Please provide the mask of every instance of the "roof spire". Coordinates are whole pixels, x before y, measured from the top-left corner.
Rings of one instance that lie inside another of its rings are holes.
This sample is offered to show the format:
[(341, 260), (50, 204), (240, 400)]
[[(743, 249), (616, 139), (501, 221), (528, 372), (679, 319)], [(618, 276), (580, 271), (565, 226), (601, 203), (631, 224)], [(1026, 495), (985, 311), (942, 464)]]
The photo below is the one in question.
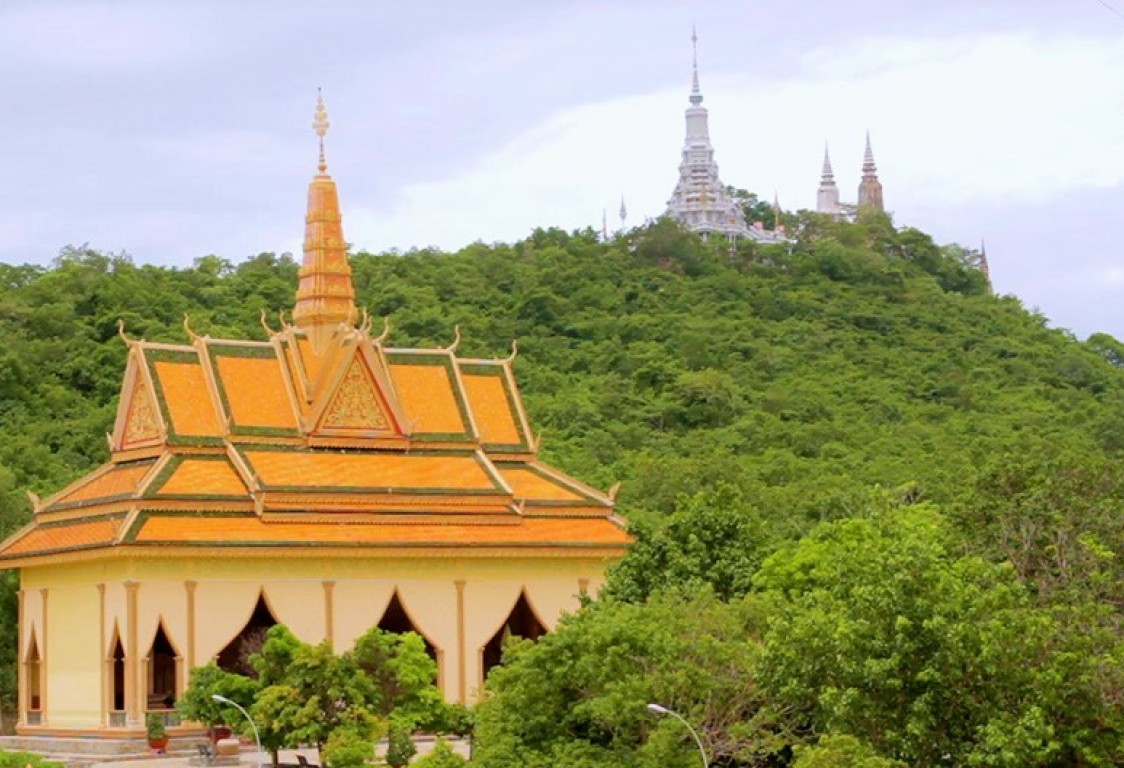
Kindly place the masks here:
[(319, 158), (318, 169), (321, 174), (325, 173), (327, 168), (325, 156), (324, 143), (324, 137), (330, 125), (327, 114), (322, 95), (322, 89), (318, 87), (317, 105), (312, 125), (319, 138)]
[(834, 182), (833, 170), (830, 158), (828, 145), (825, 141), (824, 157), (821, 178), (821, 182), (826, 183)]
[(869, 129), (866, 133), (866, 140), (864, 156), (863, 168), (862, 168), (864, 176), (869, 177), (876, 177), (876, 168), (871, 143), (870, 134)]
[(862, 179), (860, 183), (858, 194), (858, 207), (863, 208), (870, 208), (880, 211), (884, 211), (883, 194), (882, 186), (877, 174), (870, 138), (869, 129), (866, 134), (866, 141), (862, 171)]
[(357, 314), (347, 251), (348, 247), (343, 235), (338, 193), (334, 180), (326, 173), (323, 139), (329, 125), (322, 95), (319, 91), (313, 126), (320, 141), (318, 173), (309, 184), (303, 259), (293, 313), (294, 325), (306, 332), (315, 353), (323, 354), (342, 324), (353, 324)]
[(693, 24), (692, 29), (693, 69), (692, 80), (692, 88), (690, 98), (690, 103), (697, 105), (701, 104), (703, 100), (700, 88), (698, 72), (697, 55), (697, 33)]

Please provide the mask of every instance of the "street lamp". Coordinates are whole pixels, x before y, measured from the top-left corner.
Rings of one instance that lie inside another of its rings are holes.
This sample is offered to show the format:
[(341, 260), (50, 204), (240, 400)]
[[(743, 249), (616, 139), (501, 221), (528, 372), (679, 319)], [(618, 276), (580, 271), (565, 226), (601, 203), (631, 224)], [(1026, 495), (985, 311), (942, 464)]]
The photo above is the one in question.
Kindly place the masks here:
[(212, 699), (216, 702), (234, 707), (244, 715), (249, 722), (253, 731), (257, 748), (257, 762), (258, 768), (262, 767), (262, 747), (258, 730), (250, 714), (241, 706), (235, 702), (219, 694), (212, 694)]
[(646, 708), (651, 712), (660, 715), (670, 715), (676, 718), (684, 724), (694, 738), (700, 752), (703, 764), (703, 768), (709, 768), (708, 758), (705, 749), (697, 732), (686, 719), (679, 714), (667, 708), (655, 703), (649, 703)]

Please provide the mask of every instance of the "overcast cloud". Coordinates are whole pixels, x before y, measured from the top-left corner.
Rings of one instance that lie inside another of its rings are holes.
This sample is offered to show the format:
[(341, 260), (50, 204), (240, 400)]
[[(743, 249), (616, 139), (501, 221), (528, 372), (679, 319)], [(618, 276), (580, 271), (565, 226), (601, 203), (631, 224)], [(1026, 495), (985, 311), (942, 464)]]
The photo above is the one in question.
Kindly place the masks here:
[(699, 27), (702, 86), (723, 179), (795, 208), (813, 207), (824, 141), (828, 142), (844, 199), (855, 197), (864, 132), (870, 129), (888, 207), (899, 224), (919, 226), (943, 241), (975, 246), (986, 237), (995, 285), (1083, 337), (1100, 329), (1124, 338), (1124, 268), (1117, 230), (1124, 204), (1124, 20), (1097, 2), (909, 2), (801, 0), (763, 5), (734, 0), (683, 2), (452, 3), (288, 2), (17, 2), (0, 5), (0, 93), (7, 117), (0, 133), (0, 261), (48, 263), (68, 243), (130, 252), (137, 261), (185, 266), (208, 252), (236, 261), (263, 250), (299, 250), (306, 183), (315, 166), (315, 140), (310, 128), (316, 86), (323, 85), (332, 123), (328, 146), (330, 168), (340, 185), (347, 237), (358, 248), (459, 247), (472, 241), (513, 240), (536, 226), (598, 226), (606, 208), (613, 224), (623, 194), (631, 225), (661, 213), (676, 177), (689, 75), (691, 23)]

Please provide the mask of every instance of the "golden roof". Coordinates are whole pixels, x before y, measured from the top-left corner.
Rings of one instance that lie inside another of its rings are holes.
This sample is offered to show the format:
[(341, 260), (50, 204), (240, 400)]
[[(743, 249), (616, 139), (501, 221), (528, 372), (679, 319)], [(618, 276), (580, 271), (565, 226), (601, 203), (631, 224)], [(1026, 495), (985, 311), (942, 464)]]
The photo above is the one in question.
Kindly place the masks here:
[[(123, 555), (150, 547), (207, 548), (249, 546), (287, 550), (315, 547), (493, 555), (530, 548), (562, 555), (620, 556), (630, 541), (609, 497), (538, 461), (537, 449), (512, 370), (513, 358), (480, 360), (457, 357), (457, 343), (443, 349), (403, 349), (386, 346), (388, 330), (374, 337), (367, 319), (358, 325), (334, 182), (326, 174), (322, 142), (320, 167), (310, 189), (305, 255), (292, 323), (268, 332), (265, 341), (214, 339), (195, 335), (185, 321), (189, 344), (165, 344), (125, 339), (129, 349), (111, 444), (110, 462), (37, 505), (33, 522), (0, 545), (0, 567), (13, 567), (52, 558)], [(320, 100), (315, 125), (322, 141), (328, 123)]]

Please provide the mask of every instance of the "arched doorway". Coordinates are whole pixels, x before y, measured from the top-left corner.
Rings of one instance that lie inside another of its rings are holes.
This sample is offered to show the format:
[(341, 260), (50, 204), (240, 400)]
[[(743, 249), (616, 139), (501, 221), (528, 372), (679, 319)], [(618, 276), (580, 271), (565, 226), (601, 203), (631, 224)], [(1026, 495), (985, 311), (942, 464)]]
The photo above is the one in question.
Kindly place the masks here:
[(546, 628), (538, 618), (527, 599), (525, 592), (521, 592), (519, 597), (507, 618), (484, 647), (482, 654), (482, 671), (485, 678), (489, 671), (501, 662), (504, 643), (512, 636), (536, 640), (546, 633)]
[(38, 641), (33, 629), (26, 657), (27, 698), (26, 700), (27, 720), (29, 724), (37, 724), (41, 722), (42, 702), (42, 661), (38, 647)]
[(110, 692), (111, 696), (111, 712), (119, 713), (119, 718), (111, 718), (111, 720), (121, 719), (120, 725), (124, 725), (123, 721), (125, 709), (125, 651), (119, 633), (115, 630), (110, 659), (112, 687)]
[(422, 638), (425, 646), (426, 653), (434, 662), (439, 663), (437, 650), (422, 631), (416, 626), (407, 614), (396, 589), (377, 626), (381, 630), (397, 634), (408, 632), (414, 632)]
[(149, 711), (173, 708), (178, 695), (177, 653), (171, 643), (161, 620), (158, 626), (148, 656), (148, 678), (147, 707)]
[(256, 678), (256, 674), (249, 662), (250, 657), (259, 652), (265, 640), (265, 636), (268, 630), (279, 623), (270, 610), (263, 595), (259, 594), (259, 598), (249, 619), (244, 627), (217, 655), (217, 665), (224, 670)]

